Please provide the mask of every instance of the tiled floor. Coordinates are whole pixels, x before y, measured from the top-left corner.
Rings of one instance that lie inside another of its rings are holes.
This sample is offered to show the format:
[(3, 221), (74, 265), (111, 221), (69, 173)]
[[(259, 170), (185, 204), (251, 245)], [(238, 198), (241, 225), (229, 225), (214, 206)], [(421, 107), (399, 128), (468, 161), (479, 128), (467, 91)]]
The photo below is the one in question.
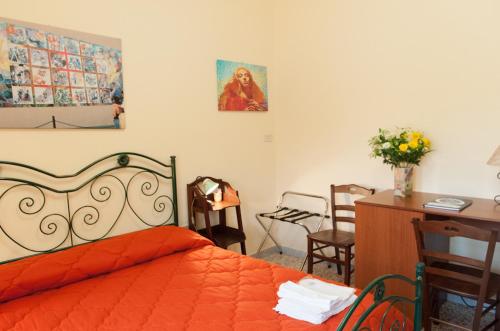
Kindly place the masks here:
[[(473, 309), (457, 303), (447, 302), (441, 307), (440, 316), (444, 319), (456, 324), (467, 326), (471, 325), (473, 314)], [(283, 265), (291, 268), (300, 269), (303, 259), (294, 256), (286, 255), (282, 255), (276, 252), (264, 252), (258, 257), (273, 263)], [(319, 263), (314, 266), (314, 274), (327, 279), (330, 279), (342, 282), (343, 280), (342, 276), (339, 277), (336, 273), (335, 268), (328, 268), (326, 263)], [(453, 331), (458, 329), (456, 328), (441, 326), (434, 326), (433, 331)], [(482, 319), (484, 324), (485, 325), (490, 322), (494, 317), (492, 313), (490, 313)], [(355, 272), (352, 277), (355, 278)]]

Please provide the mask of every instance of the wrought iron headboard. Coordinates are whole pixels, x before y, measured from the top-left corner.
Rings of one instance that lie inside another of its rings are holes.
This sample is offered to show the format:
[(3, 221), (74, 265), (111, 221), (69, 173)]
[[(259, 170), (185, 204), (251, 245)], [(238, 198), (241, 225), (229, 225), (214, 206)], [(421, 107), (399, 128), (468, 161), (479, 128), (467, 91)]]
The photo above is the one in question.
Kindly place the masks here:
[[(416, 280), (414, 281), (402, 275), (394, 274), (390, 274), (381, 276), (372, 281), (361, 293), (344, 317), (336, 331), (341, 331), (345, 330), (347, 324), (360, 304), (369, 293), (373, 293), (374, 301), (369, 307), (365, 309), (361, 315), (356, 321), (350, 330), (355, 331), (377, 331), (388, 330), (393, 331), (416, 330), (420, 331), (422, 324), (423, 294), (423, 278), (425, 265), (419, 261), (416, 266)], [(414, 297), (408, 297), (396, 295), (385, 295), (386, 283), (389, 280), (398, 280), (408, 284), (414, 287)], [(368, 326), (362, 326), (370, 315), (374, 311), (383, 304), (387, 305), (380, 318), (380, 323), (375, 330)], [(403, 305), (399, 307), (401, 319), (387, 319), (391, 310), (396, 308), (399, 303)], [(413, 325), (408, 324), (409, 307), (414, 305)], [(391, 325), (386, 325), (386, 319), (391, 321)]]
[[(175, 155), (170, 157), (170, 164), (166, 164), (146, 155), (132, 152), (120, 152), (103, 157), (87, 165), (73, 174), (59, 175), (25, 164), (7, 161), (0, 161), (0, 233), (0, 240), (10, 247), (20, 250), (14, 258), (10, 258), (0, 263), (5, 263), (32, 255), (51, 252), (81, 244), (95, 241), (109, 237), (127, 213), (134, 218), (141, 228), (165, 225), (178, 225)], [(29, 243), (19, 235), (21, 227), (28, 227), (31, 237), (37, 238), (38, 244)], [(28, 172), (30, 178), (38, 178), (35, 180), (2, 175), (8, 171), (21, 172)], [(110, 214), (113, 201), (116, 209), (113, 213), (116, 217), (106, 217), (105, 214)], [(90, 172), (90, 178), (83, 177)], [(166, 181), (172, 185), (162, 185)], [(148, 204), (148, 209), (140, 208)], [(56, 205), (49, 208), (48, 203)], [(64, 185), (70, 188), (59, 188)], [(170, 194), (164, 193), (167, 189)], [(49, 200), (49, 196), (55, 199)]]

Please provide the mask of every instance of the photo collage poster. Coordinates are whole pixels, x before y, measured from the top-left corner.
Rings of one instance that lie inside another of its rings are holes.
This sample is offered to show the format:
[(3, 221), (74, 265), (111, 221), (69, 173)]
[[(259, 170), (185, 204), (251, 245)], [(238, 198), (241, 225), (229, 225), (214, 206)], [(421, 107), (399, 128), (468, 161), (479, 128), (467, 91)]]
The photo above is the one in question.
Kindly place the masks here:
[[(66, 114), (59, 111), (48, 117), (48, 122), (54, 123), (60, 118), (65, 120), (64, 128), (74, 127), (113, 128), (121, 127), (117, 121), (124, 112), (123, 97), (122, 53), (121, 49), (74, 37), (75, 32), (64, 34), (25, 25), (0, 20), (0, 127), (7, 127), (2, 124), (2, 116), (10, 116), (8, 123), (19, 128), (29, 128), (40, 127), (39, 123), (23, 112), (18, 121), (11, 119), (17, 115), (13, 111), (2, 114), (2, 109), (18, 109), (32, 111), (42, 110), (49, 115), (46, 108), (66, 109)], [(67, 112), (77, 108), (81, 110), (78, 116), (68, 118)], [(93, 109), (87, 114), (95, 118), (85, 118), (85, 113), (80, 113), (88, 106)], [(34, 118), (38, 118), (39, 114), (32, 113)]]

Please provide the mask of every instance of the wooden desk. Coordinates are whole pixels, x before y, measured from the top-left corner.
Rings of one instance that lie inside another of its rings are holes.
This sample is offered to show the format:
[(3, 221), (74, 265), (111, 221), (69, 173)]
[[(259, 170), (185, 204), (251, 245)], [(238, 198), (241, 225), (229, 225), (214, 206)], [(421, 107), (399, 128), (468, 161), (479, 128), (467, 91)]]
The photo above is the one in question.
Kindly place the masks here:
[[(356, 287), (363, 288), (372, 280), (381, 275), (392, 273), (403, 274), (415, 280), (415, 266), (418, 260), (413, 227), (411, 223), (412, 218), (429, 219), (454, 219), (467, 224), (490, 229), (498, 229), (500, 234), (500, 206), (491, 199), (478, 199), (462, 197), (473, 200), (473, 204), (460, 212), (442, 210), (422, 207), (425, 202), (444, 196), (444, 194), (435, 194), (416, 192), (410, 197), (405, 198), (395, 197), (392, 190), (387, 190), (357, 201), (355, 209), (356, 217), (355, 246), (356, 253), (355, 266), (356, 273), (355, 280)], [(403, 284), (387, 286), (388, 293), (394, 293), (411, 296), (414, 292), (411, 288)], [(441, 238), (428, 244), (446, 249), (449, 243)]]

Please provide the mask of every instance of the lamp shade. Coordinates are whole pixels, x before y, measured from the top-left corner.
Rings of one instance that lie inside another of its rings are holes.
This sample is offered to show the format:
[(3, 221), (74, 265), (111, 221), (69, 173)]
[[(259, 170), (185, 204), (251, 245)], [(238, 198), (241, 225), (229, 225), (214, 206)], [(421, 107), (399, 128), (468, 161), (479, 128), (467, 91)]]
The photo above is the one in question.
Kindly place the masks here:
[(500, 166), (500, 146), (498, 146), (490, 158), (487, 163), (489, 165), (496, 166)]
[(199, 188), (204, 195), (208, 195), (214, 192), (218, 189), (219, 185), (219, 184), (215, 182), (208, 178), (207, 178), (200, 183), (198, 185)]

